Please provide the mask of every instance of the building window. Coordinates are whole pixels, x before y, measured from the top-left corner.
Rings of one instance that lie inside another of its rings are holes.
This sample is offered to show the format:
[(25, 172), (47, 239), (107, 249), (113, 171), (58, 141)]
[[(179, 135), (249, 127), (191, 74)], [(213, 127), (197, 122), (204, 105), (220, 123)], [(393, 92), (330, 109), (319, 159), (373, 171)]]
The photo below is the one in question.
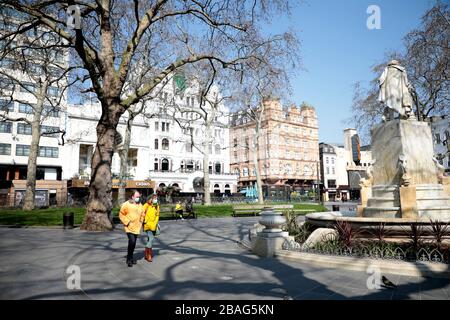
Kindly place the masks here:
[(154, 171), (158, 171), (159, 169), (159, 162), (157, 158), (155, 158), (154, 161)]
[(57, 147), (39, 147), (39, 152), (38, 156), (40, 157), (57, 158), (58, 158), (58, 155), (59, 151)]
[(334, 176), (335, 172), (335, 167), (332, 167), (332, 173)]
[(221, 153), (221, 148), (219, 144), (216, 144), (215, 147), (215, 154), (218, 155)]
[(32, 114), (33, 112), (33, 107), (29, 104), (20, 103), (19, 106), (19, 113), (21, 113)]
[(32, 92), (30, 93), (35, 93), (37, 92), (37, 88), (36, 84), (31, 83), (27, 82), (22, 82), (21, 85), (20, 91), (23, 92), (27, 93)]
[(28, 124), (24, 123), (18, 123), (17, 128), (17, 134), (30, 135), (32, 134), (32, 126)]
[(59, 108), (51, 106), (46, 105), (43, 109), (44, 114), (49, 117), (59, 117)]
[(12, 122), (2, 121), (0, 121), (0, 133), (12, 133)]
[(15, 88), (14, 81), (8, 78), (6, 78), (0, 77), (0, 88), (4, 90), (10, 91), (14, 91), (14, 86)]
[(329, 157), (324, 158), (326, 159), (326, 164), (329, 164)]
[(237, 147), (238, 143), (237, 144), (237, 140), (235, 137), (233, 141), (233, 146), (236, 147)]
[(155, 122), (155, 131), (159, 131), (159, 122)]
[(0, 155), (10, 155), (11, 153), (11, 144), (5, 144), (1, 143), (0, 146)]
[(328, 188), (336, 188), (336, 180), (327, 180)]
[(162, 131), (165, 132), (169, 132), (169, 123), (165, 122), (162, 122)]
[(217, 162), (215, 165), (215, 172), (216, 174), (220, 174), (221, 172), (221, 164)]
[(330, 173), (329, 167), (326, 167), (326, 174), (329, 175)]
[(187, 169), (189, 171), (193, 171), (194, 169), (194, 162), (191, 160), (187, 162), (186, 170)]
[(47, 94), (51, 97), (57, 97), (61, 96), (62, 92), (62, 90), (56, 87), (49, 87), (47, 91)]
[(20, 144), (16, 145), (16, 156), (29, 156), (30, 146), (28, 145), (18, 145)]
[(244, 177), (248, 177), (249, 176), (249, 172), (247, 167), (244, 167), (243, 170), (243, 175)]
[(169, 171), (169, 160), (167, 159), (162, 159), (161, 164), (161, 170), (164, 171)]
[(41, 133), (43, 136), (50, 137), (58, 137), (59, 131), (60, 131), (59, 127), (48, 126), (42, 125), (41, 128)]
[(165, 137), (162, 141), (162, 149), (165, 150), (169, 150), (169, 140), (166, 138)]
[(128, 152), (128, 167), (137, 167), (138, 163), (138, 149), (132, 148), (130, 148)]
[[(14, 110), (14, 106), (13, 101), (5, 99), (0, 99), (0, 111), (9, 112), (13, 112)], [(3, 81), (3, 79), (0, 79), (1, 80)]]
[(158, 150), (159, 147), (159, 143), (158, 139), (155, 139), (154, 142), (154, 146), (155, 150)]
[(187, 142), (186, 145), (186, 152), (192, 152), (193, 150), (193, 146), (191, 142)]

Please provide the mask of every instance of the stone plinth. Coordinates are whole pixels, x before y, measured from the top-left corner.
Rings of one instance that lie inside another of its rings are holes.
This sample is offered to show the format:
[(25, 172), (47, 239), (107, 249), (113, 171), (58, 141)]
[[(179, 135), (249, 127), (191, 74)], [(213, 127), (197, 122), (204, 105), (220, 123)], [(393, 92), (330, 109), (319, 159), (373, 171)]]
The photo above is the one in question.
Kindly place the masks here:
[(286, 223), (285, 217), (280, 213), (275, 211), (270, 207), (265, 207), (261, 213), (260, 212), (261, 218), (259, 224), (266, 227), (262, 231), (257, 233), (256, 239), (254, 240), (253, 245), (252, 251), (256, 254), (262, 257), (273, 257), (277, 251), (282, 250), (282, 246), (284, 242), (289, 236), (288, 232), (285, 232), (281, 230), (282, 225)]
[(416, 187), (414, 186), (411, 186), (407, 187), (400, 187), (399, 191), (400, 193), (400, 202), (402, 218), (417, 218), (418, 216), (417, 202), (416, 195)]
[(254, 242), (252, 250), (254, 253), (261, 257), (273, 257), (277, 251), (282, 250), (282, 246), (285, 240), (289, 238), (288, 232), (275, 232), (271, 233), (263, 232), (259, 232)]
[(362, 216), (374, 218), (418, 218), (446, 219), (450, 217), (450, 198), (446, 193), (443, 185), (438, 182), (437, 168), (433, 160), (434, 151), (432, 142), (431, 129), (427, 123), (413, 120), (403, 120), (397, 119), (378, 125), (372, 129), (372, 143), (371, 147), (372, 157), (376, 161), (372, 170), (373, 179), (372, 194), (367, 201), (367, 206), (362, 209)]
[(401, 173), (399, 169), (399, 158), (402, 154), (407, 161), (408, 174), (411, 176), (411, 184), (437, 184), (436, 168), (432, 158), (434, 154), (431, 131), (428, 123), (411, 120), (401, 120), (397, 119), (380, 124), (372, 129), (372, 146), (371, 144), (372, 157), (376, 159), (373, 170), (373, 185), (393, 185), (397, 186), (401, 185)]

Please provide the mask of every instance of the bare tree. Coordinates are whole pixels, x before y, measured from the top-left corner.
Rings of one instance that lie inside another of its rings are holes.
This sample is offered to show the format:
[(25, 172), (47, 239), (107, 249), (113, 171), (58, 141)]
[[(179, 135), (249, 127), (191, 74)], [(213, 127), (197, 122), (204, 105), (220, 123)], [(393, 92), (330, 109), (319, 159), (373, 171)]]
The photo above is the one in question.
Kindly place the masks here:
[[(196, 75), (192, 71), (189, 80), (189, 90), (193, 95), (192, 99), (193, 103), (190, 105), (181, 106), (173, 103), (173, 112), (172, 117), (188, 137), (187, 141), (183, 141), (188, 144), (190, 151), (193, 147), (202, 154), (203, 162), (203, 179), (204, 205), (211, 205), (210, 181), (209, 160), (209, 155), (212, 151), (215, 142), (212, 133), (213, 129), (219, 124), (217, 120), (225, 117), (223, 102), (230, 97), (222, 96), (219, 92), (220, 79), (217, 78), (217, 71), (213, 63), (212, 63), (196, 69)], [(176, 115), (182, 114), (191, 113), (193, 117), (192, 121), (184, 121), (179, 119)], [(201, 138), (195, 136), (193, 128), (193, 124), (198, 125), (202, 130)], [(226, 125), (222, 123), (219, 125)]]
[[(21, 34), (10, 35), (6, 29), (1, 32), (2, 42), (0, 50), (0, 59), (2, 63), (0, 70), (0, 75), (2, 79), (0, 87), (0, 96), (7, 100), (9, 105), (18, 102), (20, 115), (10, 111), (8, 106), (4, 106), (0, 112), (1, 121), (17, 122), (23, 133), (31, 135), (31, 143), (29, 147), (26, 188), (23, 210), (28, 211), (34, 209), (35, 203), (36, 174), (37, 168), (37, 158), (40, 152), (40, 142), (41, 136), (61, 136), (61, 144), (64, 144), (64, 129), (54, 126), (46, 125), (53, 116), (59, 117), (61, 106), (65, 99), (65, 92), (69, 85), (67, 74), (73, 68), (67, 68), (67, 52), (61, 39), (47, 29), (38, 28), (17, 17), (8, 16), (4, 10), (0, 17), (2, 25), (23, 30)], [(10, 36), (4, 38), (5, 34)]]
[[(95, 1), (49, 1), (3, 0), (4, 3), (27, 15), (33, 24), (47, 26), (65, 40), (75, 53), (74, 60), (80, 60), (83, 64), (85, 72), (91, 83), (91, 90), (96, 93), (102, 107), (102, 114), (97, 126), (97, 142), (92, 162), (92, 174), (89, 189), (89, 199), (82, 229), (98, 231), (113, 229), (108, 216), (112, 208), (112, 198), (111, 163), (117, 124), (120, 118), (128, 108), (149, 94), (170, 74), (182, 66), (206, 60), (218, 62), (225, 68), (237, 69), (242, 62), (248, 60), (264, 61), (264, 56), (261, 56), (262, 48), (284, 42), (287, 37), (263, 36), (261, 32), (261, 23), (266, 23), (279, 13), (289, 10), (291, 2), (286, 0), (271, 1), (267, 0), (258, 1), (232, 0), (228, 1), (168, 0), (142, 1), (99, 0)], [(129, 77), (135, 72), (144, 72), (136, 68), (137, 62), (144, 57), (151, 57), (151, 61), (145, 65), (152, 67), (145, 70), (148, 80), (132, 92), (125, 91), (124, 87)], [(66, 26), (67, 17), (66, 10), (72, 10), (76, 6), (82, 27), (69, 30)], [(146, 47), (150, 49), (152, 54), (142, 54)]]
[(440, 115), (449, 113), (450, 71), (450, 50), (449, 46), (450, 30), (450, 16), (448, 4), (438, 3), (424, 14), (421, 27), (410, 32), (404, 37), (406, 53), (388, 52), (382, 62), (373, 66), (372, 71), (375, 76), (366, 89), (360, 82), (355, 84), (352, 111), (353, 116), (349, 121), (355, 124), (366, 141), (369, 137), (370, 127), (379, 121), (383, 111), (377, 100), (379, 89), (378, 78), (389, 61), (395, 59), (405, 66), (408, 73), (408, 78), (413, 87), (411, 91), (414, 103), (414, 112), (420, 122), (432, 115)]

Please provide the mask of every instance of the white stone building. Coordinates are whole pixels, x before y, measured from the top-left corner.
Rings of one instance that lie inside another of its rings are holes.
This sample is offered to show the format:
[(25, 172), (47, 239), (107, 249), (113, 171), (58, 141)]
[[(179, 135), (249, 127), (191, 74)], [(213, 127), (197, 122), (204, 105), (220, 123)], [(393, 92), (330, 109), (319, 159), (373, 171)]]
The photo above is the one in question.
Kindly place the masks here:
[[(37, 79), (48, 75), (49, 70), (59, 74), (68, 68), (69, 57), (67, 50), (57, 49), (35, 51), (29, 47), (29, 42), (34, 41), (34, 45), (42, 43), (48, 46), (53, 44), (54, 38), (48, 30), (32, 28), (23, 34), (15, 36), (12, 42), (4, 40), (0, 41), (0, 48), (2, 52), (8, 54), (0, 59), (0, 112), (0, 166), (0, 205), (17, 205), (21, 203), (25, 192), (28, 158), (31, 141), (31, 125), (22, 119), (32, 121), (35, 111), (37, 100), (36, 94), (41, 88)], [(37, 161), (36, 186), (36, 199), (43, 205), (65, 202), (67, 192), (64, 181), (62, 183), (63, 159), (61, 155), (61, 133), (57, 132), (65, 127), (67, 104), (67, 91), (63, 90), (67, 82), (63, 79), (57, 83), (53, 82), (47, 90), (47, 100), (45, 101), (40, 123), (42, 135), (40, 139)], [(0, 11), (0, 36), (17, 29), (21, 22), (20, 16), (8, 8), (2, 7)], [(20, 62), (15, 58), (19, 53), (18, 49), (27, 58)], [(44, 65), (43, 61), (48, 61), (47, 53), (53, 59)], [(44, 132), (52, 132), (45, 136)], [(27, 65), (22, 65), (25, 60)]]
[[(153, 192), (157, 189), (172, 186), (178, 187), (181, 193), (196, 195), (204, 192), (198, 183), (202, 183), (203, 173), (203, 157), (202, 150), (205, 134), (205, 126), (203, 120), (196, 118), (196, 97), (187, 90), (186, 94), (182, 98), (178, 96), (173, 99), (173, 91), (169, 83), (162, 91), (158, 97), (146, 103), (144, 114), (136, 117), (133, 123), (131, 134), (131, 140), (128, 163), (130, 179), (140, 181), (153, 181), (147, 193)], [(64, 161), (63, 179), (88, 179), (90, 175), (90, 163), (96, 140), (95, 129), (101, 110), (100, 104), (70, 105), (67, 116), (67, 140), (62, 156), (67, 161)], [(238, 175), (230, 174), (228, 143), (229, 145), (228, 109), (222, 104), (211, 129), (211, 138), (208, 148), (209, 156), (210, 192), (217, 194), (231, 194), (236, 192)], [(113, 157), (112, 169), (113, 177), (118, 177), (120, 170), (120, 158), (116, 152)], [(123, 137), (125, 133), (126, 115), (123, 115), (117, 130)], [(208, 109), (207, 104), (203, 108)]]
[(372, 165), (371, 153), (368, 146), (360, 147), (358, 134), (355, 129), (344, 129), (344, 144), (326, 143), (319, 143), (319, 150), (322, 187), (322, 196), (324, 201), (345, 200), (353, 200), (359, 198), (359, 182), (360, 178), (365, 177), (367, 168)]

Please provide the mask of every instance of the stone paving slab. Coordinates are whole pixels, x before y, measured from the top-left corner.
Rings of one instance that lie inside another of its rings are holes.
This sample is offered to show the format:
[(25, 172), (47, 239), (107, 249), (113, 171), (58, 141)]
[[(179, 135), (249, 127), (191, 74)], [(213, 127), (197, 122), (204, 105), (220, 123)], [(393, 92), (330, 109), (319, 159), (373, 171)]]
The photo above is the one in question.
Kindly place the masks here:
[[(397, 289), (368, 290), (366, 283), (368, 275), (364, 272), (340, 270), (314, 266), (303, 263), (278, 259), (262, 259), (252, 254), (237, 244), (259, 218), (226, 218), (177, 221), (161, 221), (162, 233), (154, 242), (155, 260), (150, 264), (143, 259), (145, 236), (141, 234), (136, 249), (137, 265), (129, 269), (125, 263), (127, 239), (120, 225), (114, 232), (102, 233), (83, 232), (77, 229), (72, 230), (37, 228), (0, 228), (0, 299), (166, 299), (177, 300), (190, 299), (215, 300), (296, 299), (302, 300), (325, 299), (449, 299), (450, 284), (448, 279), (431, 279), (419, 277), (386, 276), (397, 285)], [(81, 271), (81, 290), (68, 290), (66, 283), (67, 277), (66, 270), (69, 265), (78, 265)]]

